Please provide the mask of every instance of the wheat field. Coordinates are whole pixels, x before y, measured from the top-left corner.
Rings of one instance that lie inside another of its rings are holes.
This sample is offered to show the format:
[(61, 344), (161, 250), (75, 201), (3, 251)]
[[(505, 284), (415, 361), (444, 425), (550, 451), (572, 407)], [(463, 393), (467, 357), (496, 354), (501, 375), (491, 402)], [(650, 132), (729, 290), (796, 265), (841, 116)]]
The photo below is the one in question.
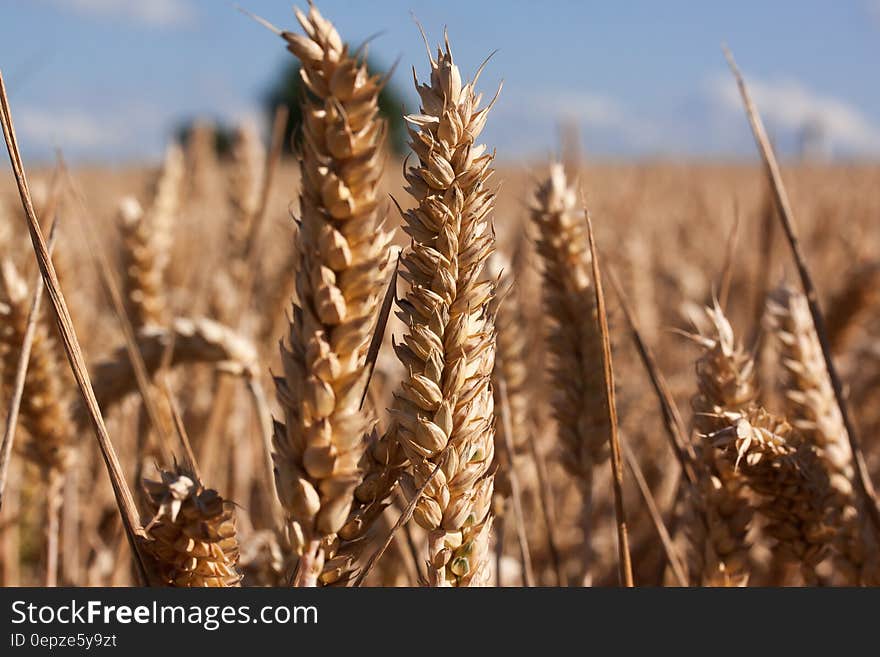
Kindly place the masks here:
[[(420, 109), (407, 117), (412, 155), (403, 162), (390, 153), (377, 99), (383, 83), (313, 6), (280, 39), (303, 66), (303, 137), (296, 158), (279, 158), (279, 140), (242, 125), (229, 156), (216, 156), (210, 124), (200, 124), (183, 144), (171, 143), (159, 167), (46, 167), (27, 170), (29, 194), (45, 237), (54, 232), (52, 260), (71, 323), (62, 331), (52, 288), (28, 322), (42, 281), (16, 182), (8, 171), (0, 181), (0, 349), (5, 436), (0, 471), (0, 581), (5, 586), (867, 586), (880, 584), (880, 517), (870, 481), (880, 478), (880, 361), (878, 320), (880, 165), (783, 162), (782, 179), (816, 303), (810, 303), (765, 169), (755, 163), (600, 163), (568, 150), (562, 161), (493, 164), (504, 144), (482, 144), (480, 131), (492, 118), (493, 90), (462, 76), (448, 39), (416, 65)], [(81, 347), (90, 380), (68, 364)]]

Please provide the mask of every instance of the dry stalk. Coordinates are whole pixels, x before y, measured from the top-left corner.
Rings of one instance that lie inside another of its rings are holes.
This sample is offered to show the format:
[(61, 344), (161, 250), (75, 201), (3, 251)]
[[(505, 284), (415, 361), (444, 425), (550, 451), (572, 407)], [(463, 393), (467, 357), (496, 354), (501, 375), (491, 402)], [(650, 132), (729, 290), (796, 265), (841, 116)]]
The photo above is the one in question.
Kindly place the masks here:
[(623, 468), (618, 428), (611, 342), (597, 249), (591, 221), (589, 213), (585, 212), (587, 225), (596, 303), (597, 319), (602, 350), (602, 359), (609, 428), (608, 439), (612, 471), (616, 521), (617, 527), (619, 580), (622, 586), (634, 587), (623, 495)]
[(700, 474), (696, 454), (688, 437), (685, 425), (665, 377), (661, 371), (651, 348), (645, 341), (628, 298), (613, 270), (609, 268), (610, 278), (630, 330), (631, 336), (642, 363), (649, 377), (658, 400), (666, 431), (673, 452), (689, 484), (694, 487), (697, 485)]
[(688, 587), (688, 580), (684, 565), (680, 559), (672, 538), (663, 520), (662, 515), (653, 496), (635, 455), (625, 441), (622, 445), (623, 454), (651, 517), (652, 521), (663, 546), (668, 562), (677, 582), (680, 587)]

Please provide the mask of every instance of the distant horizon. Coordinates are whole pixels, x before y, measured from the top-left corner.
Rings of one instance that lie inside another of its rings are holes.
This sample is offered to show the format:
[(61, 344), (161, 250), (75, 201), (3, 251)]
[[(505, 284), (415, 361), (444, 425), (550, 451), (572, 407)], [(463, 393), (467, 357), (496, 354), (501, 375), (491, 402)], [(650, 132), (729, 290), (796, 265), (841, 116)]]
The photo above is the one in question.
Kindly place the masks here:
[[(721, 55), (720, 44), (726, 41), (738, 58), (781, 154), (790, 160), (806, 145), (816, 155), (844, 162), (872, 162), (880, 159), (880, 86), (868, 84), (880, 59), (880, 0), (864, 0), (832, 5), (817, 0), (790, 5), (749, 1), (730, 6), (696, 6), (680, 0), (665, 3), (635, 2), (624, 7), (590, 6), (564, 1), (540, 8), (520, 0), (476, 3), (453, 0), (440, 7), (416, 0), (391, 0), (373, 5), (326, 0), (319, 7), (353, 44), (379, 32), (369, 47), (376, 60), (387, 66), (400, 60), (392, 82), (405, 98), (407, 111), (416, 111), (417, 99), (412, 87), (412, 66), (424, 78), (428, 62), (410, 11), (424, 24), (431, 42), (438, 42), (447, 24), (453, 49), (464, 74), (471, 74), (492, 50), (497, 50), (478, 86), (490, 98), (503, 79), (505, 84), (482, 139), (504, 164), (545, 159), (557, 149), (560, 123), (577, 125), (583, 150), (596, 161), (637, 162), (678, 159), (695, 162), (753, 161), (755, 150), (733, 81)], [(0, 11), (0, 64), (6, 77), (24, 157), (32, 163), (51, 161), (56, 146), (75, 164), (144, 164), (157, 161), (176, 127), (184, 120), (204, 115), (231, 123), (247, 119), (266, 126), (260, 98), (290, 56), (281, 40), (227, 4), (203, 0), (158, 0), (145, 4), (113, 0), (37, 0)], [(287, 1), (253, 0), (242, 6), (284, 29), (300, 29)]]

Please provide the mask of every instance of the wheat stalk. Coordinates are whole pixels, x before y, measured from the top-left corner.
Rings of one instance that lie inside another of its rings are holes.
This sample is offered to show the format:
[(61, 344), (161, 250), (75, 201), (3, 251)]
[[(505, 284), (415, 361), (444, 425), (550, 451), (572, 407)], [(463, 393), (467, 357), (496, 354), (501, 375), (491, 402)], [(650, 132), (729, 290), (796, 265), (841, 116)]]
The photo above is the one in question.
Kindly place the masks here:
[(310, 570), (318, 573), (326, 553), (315, 544), (332, 540), (348, 519), (355, 488), (361, 480), (359, 464), (373, 420), (359, 407), (362, 388), (368, 374), (365, 364), (366, 352), (384, 288), (390, 235), (384, 231), (378, 186), (381, 173), (386, 124), (378, 116), (378, 95), (383, 81), (368, 73), (365, 60), (350, 52), (333, 26), (312, 5), (307, 15), (295, 10), (305, 34), (282, 33), (290, 51), (300, 59), (302, 80), (306, 90), (302, 101), (303, 123), (301, 214), (298, 248), (299, 266), (296, 276), (297, 299), (282, 356), (283, 376), (276, 379), (278, 399), (284, 411), (284, 423), (277, 425), (274, 440), (277, 490), (289, 518), (293, 547), (301, 554), (313, 554), (317, 563)]
[[(175, 171), (179, 172), (180, 177), (175, 177), (179, 183), (186, 181), (186, 190), (185, 199), (188, 205), (206, 202), (216, 189), (218, 173), (218, 165), (216, 149), (217, 135), (216, 127), (211, 121), (202, 118), (195, 121), (192, 126), (185, 145), (185, 152), (181, 151), (179, 160), (176, 156)], [(182, 185), (179, 189), (183, 191)]]
[(229, 189), (228, 193), (230, 214), (227, 225), (227, 240), (225, 248), (226, 267), (218, 273), (213, 292), (212, 305), (217, 308), (217, 315), (222, 321), (239, 325), (249, 317), (241, 312), (251, 300), (252, 284), (258, 268), (259, 261), (250, 261), (253, 244), (253, 233), (261, 203), (264, 186), (266, 152), (254, 125), (247, 123), (237, 128), (232, 154), (232, 171), (229, 177)]

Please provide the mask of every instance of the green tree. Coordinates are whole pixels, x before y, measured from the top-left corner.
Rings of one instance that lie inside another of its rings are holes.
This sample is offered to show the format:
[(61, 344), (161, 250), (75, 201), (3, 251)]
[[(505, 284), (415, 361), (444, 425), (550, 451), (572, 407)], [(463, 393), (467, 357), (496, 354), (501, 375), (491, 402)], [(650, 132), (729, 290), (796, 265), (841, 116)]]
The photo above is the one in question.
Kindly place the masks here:
[[(302, 117), (300, 106), (301, 94), (305, 92), (300, 75), (300, 64), (295, 60), (285, 65), (274, 83), (264, 97), (264, 104), (270, 124), (276, 108), (281, 104), (289, 108), (289, 116), (285, 134), (286, 151), (290, 152), (300, 144)], [(389, 145), (395, 154), (405, 154), (407, 147), (407, 136), (406, 125), (403, 117), (404, 101), (402, 96), (394, 89), (389, 81), (383, 88), (378, 98), (379, 112), (387, 120)], [(374, 62), (368, 61), (368, 69), (371, 75), (382, 74)]]

